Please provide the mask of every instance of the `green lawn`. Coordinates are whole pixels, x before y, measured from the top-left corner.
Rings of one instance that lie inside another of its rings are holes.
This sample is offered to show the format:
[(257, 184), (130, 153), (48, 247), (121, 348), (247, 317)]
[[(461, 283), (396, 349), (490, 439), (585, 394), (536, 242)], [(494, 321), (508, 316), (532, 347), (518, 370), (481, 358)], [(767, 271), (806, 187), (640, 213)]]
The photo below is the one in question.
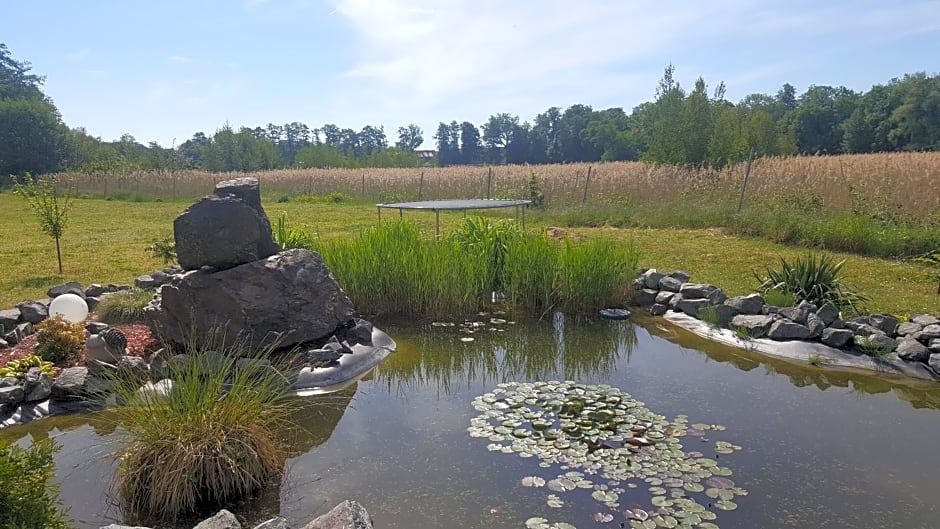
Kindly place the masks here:
[[(155, 240), (172, 235), (172, 221), (190, 202), (134, 202), (76, 199), (62, 243), (64, 275), (57, 274), (54, 241), (40, 232), (36, 218), (20, 198), (7, 193), (0, 195), (0, 308), (7, 308), (23, 300), (43, 297), (50, 286), (72, 280), (84, 283), (131, 283), (136, 276), (164, 267), (160, 261), (151, 257), (144, 249)], [(718, 230), (580, 228), (571, 230), (588, 237), (633, 238), (641, 252), (640, 266), (664, 270), (681, 269), (691, 274), (694, 280), (719, 285), (732, 295), (750, 292), (756, 284), (752, 273), (778, 264), (780, 257), (793, 258), (806, 252), (802, 249), (787, 247), (761, 240), (727, 235)], [(928, 268), (915, 264), (836, 253), (837, 258), (846, 258), (846, 281), (873, 298), (868, 307), (870, 311), (903, 314), (915, 312), (940, 313), (940, 296), (936, 295), (936, 282)], [(290, 225), (304, 227), (323, 238), (355, 236), (360, 230), (377, 222), (376, 211), (373, 205), (286, 203), (266, 201), (265, 208), (272, 222), (281, 214), (285, 214)], [(404, 217), (418, 221), (430, 235), (434, 229), (434, 215), (429, 212), (406, 212)], [(461, 213), (441, 213), (442, 229), (445, 233), (452, 222), (462, 217)], [(383, 218), (396, 213), (384, 210)]]

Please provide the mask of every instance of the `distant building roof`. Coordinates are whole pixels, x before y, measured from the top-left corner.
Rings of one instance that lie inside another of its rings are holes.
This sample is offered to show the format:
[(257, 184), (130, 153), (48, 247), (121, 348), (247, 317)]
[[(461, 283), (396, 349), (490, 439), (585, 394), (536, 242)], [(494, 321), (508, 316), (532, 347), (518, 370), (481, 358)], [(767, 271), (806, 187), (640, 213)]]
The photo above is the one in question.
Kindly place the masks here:
[(415, 150), (416, 154), (422, 159), (432, 159), (436, 157), (438, 151), (432, 150)]

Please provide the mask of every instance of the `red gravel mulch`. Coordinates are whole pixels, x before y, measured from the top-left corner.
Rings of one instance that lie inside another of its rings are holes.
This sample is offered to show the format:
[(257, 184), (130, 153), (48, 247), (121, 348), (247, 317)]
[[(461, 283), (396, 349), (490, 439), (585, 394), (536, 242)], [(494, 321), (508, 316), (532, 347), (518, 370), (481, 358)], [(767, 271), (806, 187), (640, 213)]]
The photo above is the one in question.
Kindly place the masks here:
[[(149, 355), (159, 348), (159, 344), (148, 325), (137, 323), (130, 324), (116, 324), (111, 326), (125, 333), (127, 340), (127, 355), (142, 357), (149, 360)], [(38, 342), (35, 334), (27, 337), (20, 343), (12, 347), (0, 349), (0, 367), (4, 367), (8, 362), (30, 355)], [(82, 352), (77, 358), (67, 365), (57, 365), (58, 368), (84, 366), (84, 348)]]

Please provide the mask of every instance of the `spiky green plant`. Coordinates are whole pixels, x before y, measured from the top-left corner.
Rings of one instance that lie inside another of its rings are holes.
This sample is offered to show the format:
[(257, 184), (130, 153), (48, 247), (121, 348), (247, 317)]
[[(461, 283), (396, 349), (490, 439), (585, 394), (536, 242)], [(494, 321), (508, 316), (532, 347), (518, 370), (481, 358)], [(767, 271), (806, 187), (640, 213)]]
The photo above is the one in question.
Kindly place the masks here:
[(95, 309), (98, 319), (103, 322), (111, 324), (139, 322), (144, 319), (144, 309), (154, 297), (153, 292), (137, 288), (133, 288), (112, 293), (102, 298)]
[[(249, 353), (242, 344), (231, 348), (188, 345), (184, 351), (190, 361), (169, 363), (165, 377), (173, 381), (169, 392), (142, 391), (136, 378), (119, 374), (115, 376), (114, 384), (118, 402), (124, 403), (115, 409), (115, 417), (127, 435), (124, 445), (118, 452), (120, 462), (116, 478), (119, 491), (128, 511), (145, 519), (168, 520), (209, 508), (216, 508), (248, 497), (278, 480), (282, 474), (287, 446), (284, 433), (290, 429), (289, 417), (297, 402), (284, 398), (289, 383), (279, 370), (263, 362), (238, 362), (239, 357)], [(269, 357), (271, 348), (256, 354), (262, 360)]]
[(300, 228), (288, 226), (285, 214), (281, 214), (277, 219), (273, 228), (273, 236), (282, 251), (295, 248), (310, 249), (315, 245), (315, 238), (307, 231)]
[(831, 300), (836, 306), (858, 313), (861, 302), (868, 301), (868, 297), (855, 291), (845, 284), (840, 278), (845, 260), (837, 262), (829, 255), (818, 255), (811, 253), (804, 257), (798, 257), (792, 265), (785, 259), (781, 259), (781, 269), (767, 269), (765, 277), (755, 273), (761, 292), (780, 291), (794, 296), (797, 301), (804, 300), (819, 305)]

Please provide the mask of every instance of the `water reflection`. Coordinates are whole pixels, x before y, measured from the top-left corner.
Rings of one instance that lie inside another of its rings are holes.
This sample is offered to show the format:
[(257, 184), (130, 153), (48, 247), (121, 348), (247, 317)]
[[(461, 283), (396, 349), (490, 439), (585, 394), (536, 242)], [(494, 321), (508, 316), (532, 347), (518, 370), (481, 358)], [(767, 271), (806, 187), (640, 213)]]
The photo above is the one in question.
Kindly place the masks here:
[[(434, 387), (442, 394), (449, 394), (459, 387), (467, 387), (472, 383), (490, 385), (508, 380), (585, 379), (605, 378), (615, 370), (619, 361), (627, 361), (637, 342), (636, 329), (630, 321), (611, 321), (567, 315), (557, 311), (549, 321), (535, 321), (488, 325), (470, 334), (458, 327), (439, 327), (426, 324), (424, 332), (408, 332), (409, 339), (398, 339), (398, 351), (378, 367), (375, 378), (389, 390), (400, 394), (418, 387)], [(459, 341), (472, 336), (472, 342)]]

